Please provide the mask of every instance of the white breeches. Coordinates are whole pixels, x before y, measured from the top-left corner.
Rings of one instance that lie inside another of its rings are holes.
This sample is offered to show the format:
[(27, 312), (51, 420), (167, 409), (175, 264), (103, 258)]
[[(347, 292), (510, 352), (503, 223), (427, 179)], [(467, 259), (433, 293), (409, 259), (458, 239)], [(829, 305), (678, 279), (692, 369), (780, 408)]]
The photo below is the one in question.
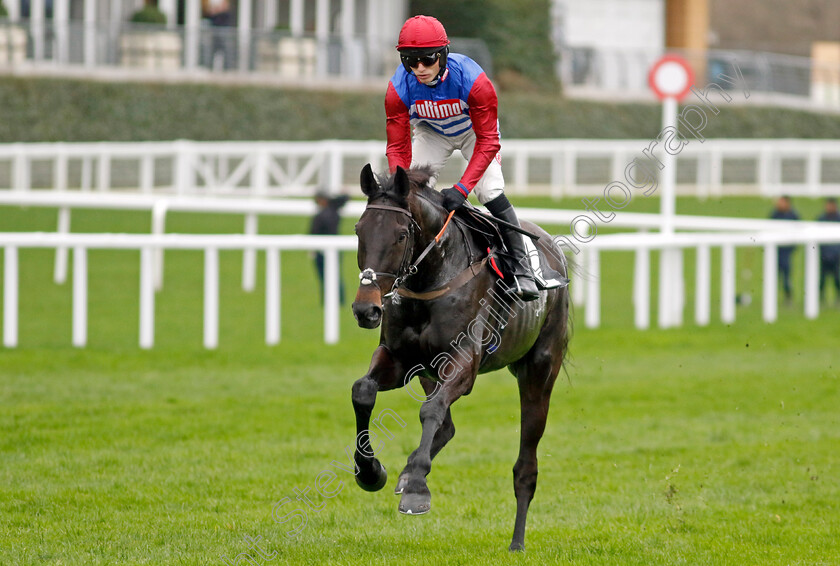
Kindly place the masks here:
[[(472, 128), (455, 137), (444, 136), (421, 124), (414, 128), (411, 167), (426, 165), (431, 166), (434, 176), (429, 182), (434, 186), (441, 170), (448, 161), (454, 150), (459, 149), (467, 162), (471, 159), (477, 138)], [(501, 157), (498, 153), (488, 166), (484, 174), (473, 190), (482, 205), (504, 193), (504, 179), (501, 166)]]

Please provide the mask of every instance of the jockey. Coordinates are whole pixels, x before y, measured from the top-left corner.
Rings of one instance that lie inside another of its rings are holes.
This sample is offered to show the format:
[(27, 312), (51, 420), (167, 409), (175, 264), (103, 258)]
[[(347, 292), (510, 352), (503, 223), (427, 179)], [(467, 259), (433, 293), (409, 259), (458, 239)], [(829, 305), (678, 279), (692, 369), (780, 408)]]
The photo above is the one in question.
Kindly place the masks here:
[[(436, 177), (456, 148), (469, 161), (466, 170), (458, 183), (441, 191), (446, 209), (451, 211), (463, 205), (473, 188), (478, 199), (495, 217), (519, 227), (516, 213), (504, 193), (504, 182), (499, 151), (501, 146), (497, 115), (498, 101), (494, 87), (480, 66), (467, 56), (449, 52), (449, 41), (443, 25), (433, 17), (419, 15), (407, 20), (401, 30), (397, 47), (402, 63), (390, 80), (385, 99), (387, 148), (386, 153), (391, 171), (416, 165), (430, 165)], [(526, 301), (537, 299), (539, 295), (528, 261), (522, 235), (503, 225), (500, 229), (508, 250), (517, 260), (513, 292)]]

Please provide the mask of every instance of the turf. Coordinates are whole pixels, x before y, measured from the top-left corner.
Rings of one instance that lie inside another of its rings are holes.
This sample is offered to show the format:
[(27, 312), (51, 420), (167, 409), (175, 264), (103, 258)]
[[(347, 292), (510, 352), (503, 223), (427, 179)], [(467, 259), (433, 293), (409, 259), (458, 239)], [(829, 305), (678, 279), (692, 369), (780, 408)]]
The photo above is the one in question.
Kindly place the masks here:
[[(403, 391), (380, 394), (374, 414), (389, 408), (405, 422), (405, 428), (390, 420), (393, 438), (380, 437), (379, 456), (391, 475), (385, 490), (372, 494), (358, 490), (349, 474), (337, 470), (336, 496), (326, 500), (313, 492), (318, 473), (345, 459), (355, 429), (350, 397), (350, 384), (364, 373), (379, 334), (356, 328), (345, 304), (339, 345), (322, 344), (322, 313), (309, 259), (304, 253), (283, 253), (282, 342), (274, 347), (264, 346), (262, 277), (250, 295), (239, 288), (241, 256), (222, 253), (220, 348), (209, 352), (201, 348), (201, 253), (167, 253), (165, 285), (157, 300), (155, 349), (138, 349), (138, 254), (102, 251), (90, 253), (89, 348), (70, 347), (70, 288), (51, 283), (52, 255), (45, 251), (21, 250), (20, 348), (0, 351), (0, 564), (205, 564), (246, 563), (245, 552), (258, 564), (835, 564), (840, 562), (840, 473), (838, 412), (840, 312), (829, 307), (814, 321), (803, 320), (801, 300), (780, 311), (780, 321), (769, 326), (760, 321), (760, 281), (761, 255), (740, 249), (738, 293), (752, 292), (753, 304), (739, 306), (737, 323), (726, 326), (714, 315), (709, 327), (638, 331), (632, 328), (630, 259), (620, 254), (605, 254), (602, 277), (603, 326), (595, 331), (576, 324), (568, 369), (556, 386), (547, 432), (540, 448), (540, 479), (529, 519), (525, 554), (507, 552), (514, 516), (511, 469), (518, 449), (518, 402), (515, 381), (506, 371), (481, 376), (473, 393), (453, 406), (457, 436), (436, 459), (429, 480), (434, 508), (424, 517), (400, 516), (392, 491), (396, 476), (419, 439), (418, 403)], [(145, 214), (74, 213), (74, 231), (147, 231)], [(765, 216), (769, 202), (752, 199), (698, 202), (681, 199), (678, 211)], [(168, 229), (183, 232), (241, 232), (240, 218), (174, 215)], [(54, 230), (55, 211), (0, 209), (3, 230)], [(279, 517), (296, 508), (306, 512), (307, 523), (295, 537), (286, 534), (300, 522), (275, 523), (271, 510), (287, 497)], [(261, 220), (262, 232), (302, 232), (306, 220)], [(349, 255), (341, 266), (349, 289), (357, 270)], [(691, 319), (691, 260), (687, 258), (687, 321)], [(245, 536), (259, 538), (264, 557), (248, 547)], [(800, 211), (810, 218), (818, 202), (802, 201)], [(317, 511), (294, 499), (306, 489)], [(801, 290), (801, 264), (795, 282)]]

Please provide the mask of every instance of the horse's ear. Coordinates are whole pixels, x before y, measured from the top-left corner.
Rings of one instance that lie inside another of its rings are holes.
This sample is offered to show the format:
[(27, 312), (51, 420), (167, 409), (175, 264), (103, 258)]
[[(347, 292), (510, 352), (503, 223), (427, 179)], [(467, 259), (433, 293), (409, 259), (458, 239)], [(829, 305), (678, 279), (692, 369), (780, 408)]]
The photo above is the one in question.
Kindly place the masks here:
[(378, 185), (370, 163), (367, 163), (363, 168), (361, 172), (360, 179), (361, 190), (366, 196), (370, 197), (376, 192)]
[(401, 197), (405, 197), (409, 194), (410, 188), (410, 183), (407, 172), (401, 166), (397, 166), (393, 179), (395, 192)]

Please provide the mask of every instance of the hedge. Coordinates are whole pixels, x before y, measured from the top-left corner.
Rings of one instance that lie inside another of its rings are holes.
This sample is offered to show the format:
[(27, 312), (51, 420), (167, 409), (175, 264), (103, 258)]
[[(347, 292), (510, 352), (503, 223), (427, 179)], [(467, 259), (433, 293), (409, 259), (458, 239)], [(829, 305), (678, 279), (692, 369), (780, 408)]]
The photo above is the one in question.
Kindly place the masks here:
[(555, 50), (550, 38), (551, 29), (550, 2), (546, 0), (462, 0), (456, 3), (449, 0), (410, 0), (409, 13), (435, 16), (444, 25), (450, 38), (474, 38), (484, 40), (492, 56), (496, 80), (513, 84), (522, 88), (541, 89), (557, 89), (557, 83), (554, 72), (556, 60)]
[[(0, 143), (51, 141), (148, 141), (181, 139), (204, 140), (269, 140), (384, 139), (384, 92), (319, 92), (270, 88), (177, 84), (110, 83), (52, 79), (4, 78), (0, 83)], [(500, 92), (500, 119), (504, 138), (584, 138), (647, 139), (658, 135), (661, 108), (654, 104), (613, 104), (566, 100), (551, 93)], [(707, 137), (840, 139), (840, 116), (773, 108), (723, 106), (719, 115), (711, 117), (704, 133)]]

